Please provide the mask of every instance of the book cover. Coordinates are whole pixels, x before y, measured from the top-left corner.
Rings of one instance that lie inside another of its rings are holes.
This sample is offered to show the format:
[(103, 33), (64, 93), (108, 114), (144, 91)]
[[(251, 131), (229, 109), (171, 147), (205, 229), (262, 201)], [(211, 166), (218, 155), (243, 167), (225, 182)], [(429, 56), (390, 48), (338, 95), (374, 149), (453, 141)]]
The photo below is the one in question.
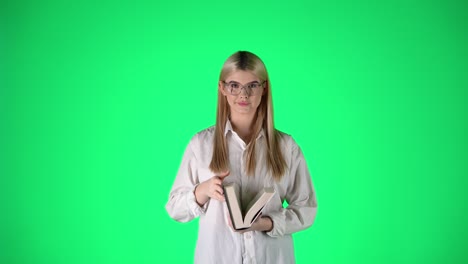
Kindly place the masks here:
[(223, 186), (224, 190), (224, 194), (230, 216), (233, 227), (236, 230), (248, 229), (261, 213), (264, 207), (274, 195), (275, 191), (272, 187), (263, 188), (247, 206), (244, 213), (242, 210), (242, 206), (240, 196), (240, 189), (238, 185), (233, 183), (230, 183)]

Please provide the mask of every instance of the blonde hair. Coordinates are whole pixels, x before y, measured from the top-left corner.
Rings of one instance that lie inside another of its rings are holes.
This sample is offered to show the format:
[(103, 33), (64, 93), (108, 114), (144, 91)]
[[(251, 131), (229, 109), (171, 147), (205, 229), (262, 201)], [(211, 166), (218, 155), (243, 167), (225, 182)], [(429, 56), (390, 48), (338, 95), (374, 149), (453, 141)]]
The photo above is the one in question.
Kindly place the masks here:
[[(250, 71), (263, 81), (266, 81), (264, 86), (267, 91), (262, 95), (262, 99), (257, 109), (256, 118), (253, 125), (253, 134), (250, 143), (247, 148), (246, 163), (247, 174), (253, 176), (256, 165), (256, 139), (263, 128), (266, 139), (266, 151), (265, 155), (268, 169), (271, 173), (277, 182), (281, 179), (286, 169), (286, 163), (281, 150), (279, 140), (280, 142), (281, 133), (274, 128), (271, 87), (266, 67), (259, 57), (250, 52), (244, 51), (238, 51), (229, 57), (224, 64), (222, 68), (219, 80), (224, 82), (228, 75), (237, 70)], [(230, 115), (230, 111), (229, 106), (225, 97), (218, 88), (218, 101), (212, 159), (210, 165), (210, 169), (217, 174), (229, 170), (228, 148), (224, 133), (226, 123)]]

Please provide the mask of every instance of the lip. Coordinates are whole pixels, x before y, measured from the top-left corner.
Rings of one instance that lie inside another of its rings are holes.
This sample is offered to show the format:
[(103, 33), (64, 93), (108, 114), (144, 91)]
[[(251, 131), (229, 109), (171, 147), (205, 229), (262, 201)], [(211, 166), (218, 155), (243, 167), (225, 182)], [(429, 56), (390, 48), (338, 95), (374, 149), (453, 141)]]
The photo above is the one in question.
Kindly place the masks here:
[(241, 106), (246, 106), (250, 104), (247, 102), (238, 102), (237, 104)]

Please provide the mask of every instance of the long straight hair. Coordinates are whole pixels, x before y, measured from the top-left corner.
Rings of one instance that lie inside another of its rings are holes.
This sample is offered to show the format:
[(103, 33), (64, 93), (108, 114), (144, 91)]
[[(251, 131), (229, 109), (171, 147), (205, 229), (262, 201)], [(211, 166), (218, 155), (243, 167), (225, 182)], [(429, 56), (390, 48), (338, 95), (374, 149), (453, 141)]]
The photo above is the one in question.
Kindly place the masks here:
[[(274, 128), (271, 86), (266, 68), (261, 59), (253, 53), (246, 51), (238, 51), (229, 57), (224, 64), (220, 76), (219, 81), (225, 81), (227, 76), (236, 70), (249, 71), (253, 73), (263, 81), (265, 81), (264, 88), (266, 90), (262, 96), (262, 99), (257, 109), (256, 117), (253, 126), (253, 135), (247, 148), (246, 163), (247, 175), (253, 176), (256, 166), (256, 139), (263, 128), (266, 139), (266, 145), (265, 154), (268, 170), (276, 181), (280, 180), (284, 174), (286, 169), (286, 163), (280, 147), (280, 142), (281, 133)], [(226, 123), (230, 115), (230, 109), (226, 97), (218, 90), (218, 101), (212, 159), (210, 165), (210, 169), (217, 174), (229, 170), (228, 148), (224, 133)]]

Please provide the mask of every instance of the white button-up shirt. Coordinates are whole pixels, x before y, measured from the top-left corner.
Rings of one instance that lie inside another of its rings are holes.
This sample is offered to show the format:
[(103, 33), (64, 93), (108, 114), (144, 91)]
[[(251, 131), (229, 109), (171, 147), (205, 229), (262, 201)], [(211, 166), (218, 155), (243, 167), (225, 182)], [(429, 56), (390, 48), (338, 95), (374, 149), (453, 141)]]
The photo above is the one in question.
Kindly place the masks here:
[[(254, 176), (246, 175), (245, 155), (247, 146), (232, 128), (230, 121), (226, 123), (225, 134), (229, 152), (230, 174), (224, 179), (225, 183), (234, 182), (241, 186), (241, 205), (247, 204), (254, 198), (257, 193), (265, 187), (275, 187), (276, 193), (263, 210), (263, 215), (271, 217), (273, 224), (273, 229), (269, 232), (250, 231), (243, 234), (233, 231), (229, 224), (229, 216), (226, 203), (211, 198), (202, 208), (197, 204), (194, 194), (195, 187), (200, 183), (216, 175), (209, 169), (213, 151), (214, 127), (206, 129), (196, 134), (191, 140), (185, 152), (167, 204), (166, 209), (171, 217), (183, 223), (200, 216), (198, 238), (195, 254), (195, 263), (207, 264), (270, 263), (283, 263), (288, 264), (295, 263), (292, 238), (291, 234), (309, 227), (313, 223), (317, 209), (317, 203), (310, 175), (302, 153), (300, 149), (290, 135), (282, 134), (280, 144), (287, 166), (285, 174), (280, 181), (276, 182), (268, 171), (264, 152), (266, 147), (266, 140), (263, 130), (258, 137), (256, 143), (257, 163)], [(283, 200), (288, 203), (287, 208), (283, 208)]]

